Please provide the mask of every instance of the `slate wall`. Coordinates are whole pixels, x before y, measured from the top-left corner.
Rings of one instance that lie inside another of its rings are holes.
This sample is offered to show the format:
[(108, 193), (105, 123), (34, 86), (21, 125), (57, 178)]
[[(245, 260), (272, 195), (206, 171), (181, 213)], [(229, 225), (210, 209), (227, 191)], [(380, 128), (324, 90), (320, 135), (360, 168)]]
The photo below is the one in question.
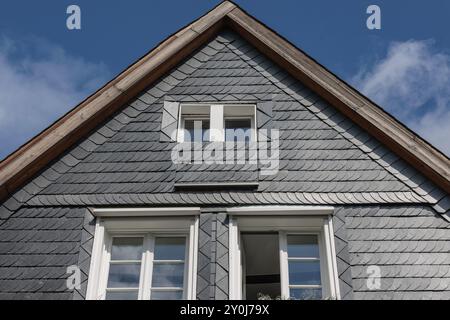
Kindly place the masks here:
[[(352, 281), (355, 299), (450, 299), (450, 224), (431, 208), (426, 206), (398, 206), (387, 206), (353, 207), (345, 209), (345, 216), (351, 267)], [(369, 276), (368, 271), (368, 266), (376, 266), (380, 268), (380, 287), (372, 291), (367, 284)]]
[(198, 260), (197, 299), (202, 300), (223, 300), (228, 299), (228, 286), (229, 282), (228, 271), (228, 262), (229, 257), (228, 252), (229, 241), (228, 234), (228, 219), (227, 215), (223, 210), (211, 208), (202, 210), (199, 223), (199, 243)]
[[(197, 298), (202, 299), (227, 299), (227, 240), (226, 216), (220, 208), (231, 205), (331, 205), (339, 208), (333, 218), (342, 298), (423, 298), (444, 299), (449, 297), (449, 224), (444, 218), (450, 207), (450, 197), (359, 127), (353, 123), (235, 34), (224, 31), (145, 91), (61, 156), (0, 205), (0, 298), (31, 299), (84, 299), (93, 231), (93, 219), (87, 208), (92, 207), (193, 205), (202, 207)], [(280, 171), (274, 176), (261, 176), (257, 167), (202, 165), (197, 167), (175, 166), (170, 156), (175, 143), (168, 132), (174, 122), (168, 116), (171, 104), (184, 102), (217, 103), (255, 103), (257, 107), (258, 127), (280, 129)], [(239, 181), (248, 178), (259, 183), (256, 190), (177, 191), (174, 186), (178, 182), (198, 183), (216, 181)], [(82, 266), (82, 287), (74, 292), (65, 290), (66, 267), (73, 264)], [(366, 268), (370, 265), (379, 265), (385, 279), (380, 290), (368, 290)]]

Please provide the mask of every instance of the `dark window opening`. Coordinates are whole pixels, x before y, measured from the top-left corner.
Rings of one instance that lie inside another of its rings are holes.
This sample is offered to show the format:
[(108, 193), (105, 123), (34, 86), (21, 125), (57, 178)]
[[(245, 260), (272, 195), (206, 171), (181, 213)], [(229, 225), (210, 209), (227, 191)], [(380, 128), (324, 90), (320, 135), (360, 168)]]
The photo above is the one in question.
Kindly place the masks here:
[(252, 130), (251, 125), (251, 119), (225, 119), (225, 141), (238, 142), (251, 142), (251, 134)]
[(210, 121), (205, 119), (197, 119), (193, 120), (189, 119), (186, 119), (184, 125), (184, 141), (189, 142), (208, 142), (210, 139), (210, 133), (209, 135), (210, 127)]
[(241, 233), (242, 247), (242, 258), (244, 278), (244, 287), (245, 289), (243, 297), (249, 300), (255, 300), (263, 298), (275, 299), (281, 297), (279, 240), (278, 233)]

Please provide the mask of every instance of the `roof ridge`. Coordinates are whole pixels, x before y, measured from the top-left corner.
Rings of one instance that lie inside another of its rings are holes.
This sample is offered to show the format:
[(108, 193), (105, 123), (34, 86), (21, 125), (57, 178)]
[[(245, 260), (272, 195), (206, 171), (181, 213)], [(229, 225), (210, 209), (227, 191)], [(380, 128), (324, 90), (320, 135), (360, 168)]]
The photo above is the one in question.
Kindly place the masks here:
[(155, 82), (213, 36), (225, 26), (230, 27), (274, 62), (325, 100), (380, 141), (387, 147), (425, 175), (449, 194), (450, 190), (450, 159), (368, 99), (281, 36), (248, 14), (235, 4), (229, 1), (224, 1), (206, 14), (169, 37), (148, 53), (48, 128), (35, 137), (0, 163), (0, 199), (3, 200), (32, 178), (36, 173), (91, 131), (97, 125), (120, 108), (150, 84)]
[(0, 162), (0, 201), (6, 199), (29, 180), (45, 165), (63, 152), (95, 127), (96, 123), (105, 119), (119, 109), (134, 95), (138, 94), (142, 89), (162, 76), (176, 64), (176, 59), (180, 61), (191, 54), (196, 48), (195, 44), (202, 45), (223, 23), (223, 18), (232, 10), (236, 8), (235, 4), (229, 1), (224, 1), (207, 13), (170, 36), (90, 96), (51, 125)]

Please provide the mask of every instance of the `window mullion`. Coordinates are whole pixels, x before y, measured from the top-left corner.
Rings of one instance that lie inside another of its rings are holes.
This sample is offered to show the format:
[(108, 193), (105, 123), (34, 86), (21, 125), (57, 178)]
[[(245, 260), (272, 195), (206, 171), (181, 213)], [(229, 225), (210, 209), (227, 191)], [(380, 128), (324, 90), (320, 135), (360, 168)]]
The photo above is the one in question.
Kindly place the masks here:
[(324, 250), (321, 251), (324, 253), (321, 259), (327, 271), (323, 273), (328, 275), (328, 281), (323, 281), (326, 290), (332, 298), (339, 298), (340, 293), (339, 292), (339, 286), (336, 280), (335, 271), (337, 275), (336, 267), (335, 262), (332, 255), (333, 255), (334, 250), (332, 250), (332, 245), (334, 241), (332, 232), (330, 232), (330, 228), (329, 224), (332, 223), (330, 218), (324, 220), (323, 233), (324, 237), (324, 245), (323, 243)]
[(152, 277), (153, 266), (154, 248), (154, 237), (147, 235), (145, 238), (144, 254), (143, 265), (143, 273), (142, 282), (140, 286), (140, 292), (141, 290), (140, 296), (142, 300), (150, 300), (150, 296)]
[(182, 116), (182, 109), (181, 105), (179, 105), (178, 112), (178, 116), (177, 135), (177, 142), (180, 142), (178, 143), (184, 142), (184, 129), (185, 125), (184, 123), (184, 119)]
[(244, 297), (242, 296), (243, 290), (243, 283), (242, 274), (243, 268), (241, 256), (241, 251), (240, 234), (237, 222), (235, 218), (231, 217), (229, 221), (229, 240), (230, 262), (230, 274), (229, 278), (230, 296), (229, 298), (233, 300), (240, 300)]
[(222, 105), (211, 105), (210, 110), (210, 141), (213, 142), (219, 142), (224, 141), (225, 134), (224, 133), (224, 106)]
[(280, 261), (280, 273), (281, 291), (281, 295), (283, 299), (287, 299), (290, 295), (289, 290), (289, 272), (287, 248), (287, 240), (286, 233), (280, 231), (279, 234), (279, 239)]
[(204, 120), (194, 120), (194, 134), (193, 141), (199, 141), (199, 142), (203, 141), (203, 135), (202, 124)]
[(252, 140), (255, 144), (258, 140), (257, 133), (257, 126), (256, 122), (257, 110), (256, 105), (254, 105), (254, 109), (252, 119), (251, 117), (252, 135)]
[(187, 253), (185, 259), (187, 261), (187, 265), (185, 265), (186, 272), (185, 273), (185, 285), (184, 292), (186, 299), (192, 300), (196, 300), (196, 292), (195, 275), (197, 271), (197, 244), (198, 246), (197, 239), (198, 239), (197, 234), (198, 224), (199, 220), (197, 216), (194, 223), (190, 227), (189, 234), (187, 238), (188, 242), (186, 244), (187, 249)]

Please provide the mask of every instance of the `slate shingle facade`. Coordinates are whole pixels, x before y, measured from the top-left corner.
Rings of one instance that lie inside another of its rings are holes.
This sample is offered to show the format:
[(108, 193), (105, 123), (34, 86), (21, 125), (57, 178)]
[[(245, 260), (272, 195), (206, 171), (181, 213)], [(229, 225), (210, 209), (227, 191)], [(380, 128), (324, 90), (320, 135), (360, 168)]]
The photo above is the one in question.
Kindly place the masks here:
[[(228, 299), (228, 234), (226, 206), (275, 204), (280, 205), (330, 205), (335, 207), (334, 227), (341, 295), (343, 299), (406, 299), (411, 298), (450, 299), (450, 224), (446, 218), (450, 205), (449, 196), (366, 132), (281, 69), (239, 36), (230, 31), (223, 31), (189, 58), (126, 105), (118, 112), (54, 162), (0, 206), (0, 299), (81, 299), (85, 297), (92, 243), (94, 219), (88, 209), (94, 207), (139, 206), (178, 206), (193, 205), (202, 207), (199, 237), (197, 299)], [(264, 177), (255, 165), (176, 165), (171, 160), (171, 152), (175, 144), (170, 135), (176, 125), (177, 114), (173, 107), (184, 102), (256, 103), (258, 129), (280, 129), (280, 164), (278, 174)], [(224, 181), (254, 181), (259, 184), (257, 190), (176, 190), (175, 183), (223, 182)], [(73, 264), (81, 265), (83, 281), (81, 290), (70, 291), (66, 289), (66, 267)], [(380, 265), (383, 278), (381, 290), (372, 291), (366, 287), (368, 265)]]

